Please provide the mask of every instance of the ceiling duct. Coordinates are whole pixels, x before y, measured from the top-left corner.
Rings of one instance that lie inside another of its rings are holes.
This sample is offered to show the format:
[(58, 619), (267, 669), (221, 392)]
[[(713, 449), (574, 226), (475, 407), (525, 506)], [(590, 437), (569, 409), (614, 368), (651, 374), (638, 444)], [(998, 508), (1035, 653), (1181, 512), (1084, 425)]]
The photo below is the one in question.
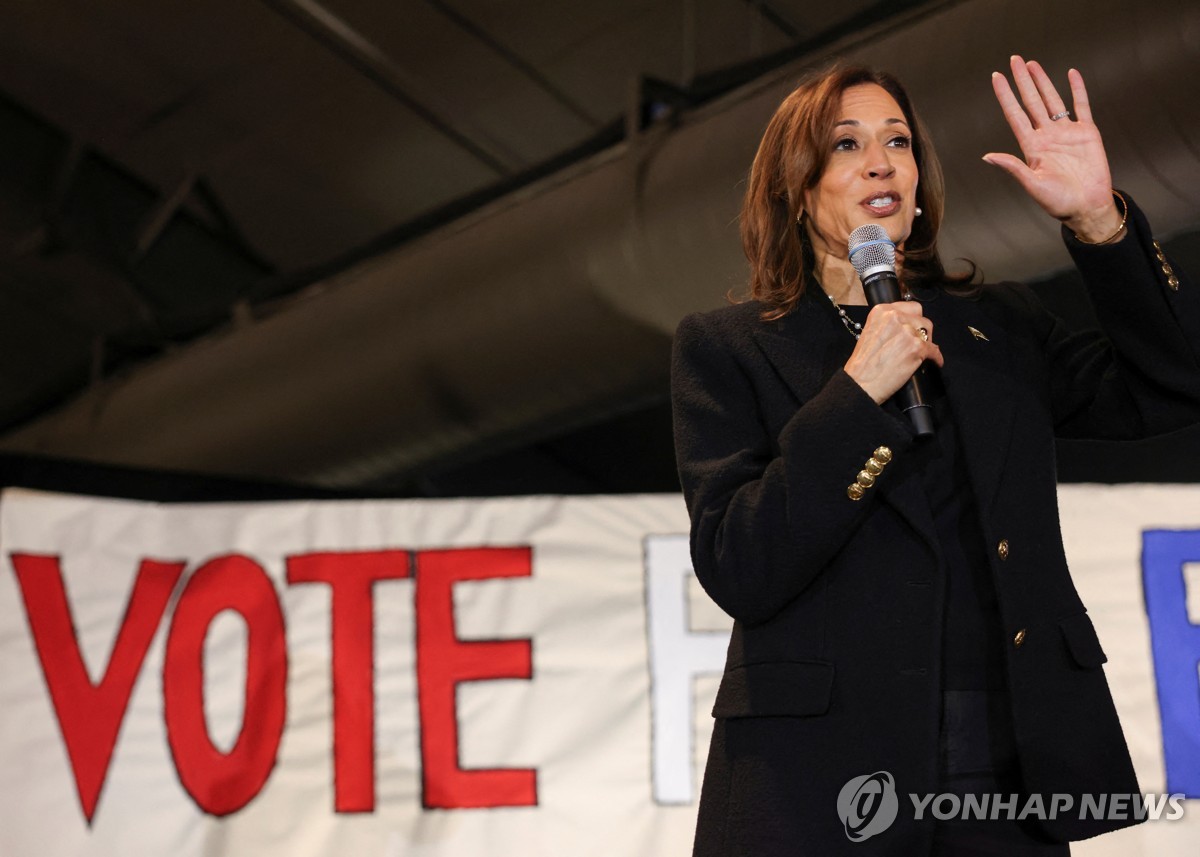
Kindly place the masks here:
[(1195, 192), (1200, 182), (1200, 5), (1184, 0), (1129, 4), (1115, 0), (972, 0), (938, 7), (790, 66), (416, 240), (362, 262), (312, 287), (273, 316), (202, 341), (126, 377), (107, 380), (62, 408), (4, 437), (1, 448), (113, 463), (354, 488), (379, 485), (453, 455), (502, 443), (522, 431), (601, 413), (664, 388), (669, 338), (681, 314), (718, 305), (745, 277), (735, 222), (742, 182), (766, 120), (805, 68), (835, 55), (893, 70), (907, 84), (938, 144), (949, 188), (943, 255), (972, 257), (991, 280), (1037, 276), (1068, 263), (1056, 231), (1005, 175), (978, 160), (986, 150), (1016, 150), (988, 87), (990, 71), (1005, 68), (1008, 51), (1039, 59), (1061, 83), (1069, 63), (1084, 71), (1118, 184), (1136, 195), (1162, 235), (1193, 226), (1200, 220)]

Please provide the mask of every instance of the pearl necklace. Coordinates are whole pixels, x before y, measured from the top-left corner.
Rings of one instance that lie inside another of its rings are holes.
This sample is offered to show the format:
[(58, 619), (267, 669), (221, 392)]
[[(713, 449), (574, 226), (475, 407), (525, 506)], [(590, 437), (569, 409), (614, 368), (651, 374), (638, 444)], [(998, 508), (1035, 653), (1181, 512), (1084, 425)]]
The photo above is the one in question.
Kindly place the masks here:
[[(863, 325), (850, 319), (843, 307), (836, 302), (832, 295), (827, 294), (828, 299), (837, 311), (841, 321), (851, 335), (857, 340), (861, 337), (861, 333)], [(914, 299), (914, 295), (909, 291), (905, 290), (901, 300), (910, 301)]]
[(831, 294), (827, 296), (834, 307), (836, 309), (843, 324), (851, 335), (857, 340), (861, 337), (862, 324), (854, 321), (850, 319), (844, 308), (839, 305)]

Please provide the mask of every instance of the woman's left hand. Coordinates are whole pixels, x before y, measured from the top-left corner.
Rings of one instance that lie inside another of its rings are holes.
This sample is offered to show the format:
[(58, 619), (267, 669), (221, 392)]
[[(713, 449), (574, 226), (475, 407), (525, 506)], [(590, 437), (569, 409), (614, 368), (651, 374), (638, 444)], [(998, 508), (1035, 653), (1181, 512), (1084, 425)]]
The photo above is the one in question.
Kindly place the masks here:
[(1010, 154), (988, 153), (982, 159), (1007, 171), (1047, 213), (1066, 224), (1075, 234), (1086, 241), (1099, 242), (1112, 235), (1120, 226), (1122, 216), (1114, 203), (1109, 166), (1099, 131), (1093, 121), (1083, 78), (1077, 70), (1070, 69), (1068, 77), (1073, 99), (1074, 117), (1067, 115), (1064, 103), (1041, 65), (1014, 55), (1011, 59), (1011, 71), (1021, 99), (1019, 103), (1005, 76), (997, 72), (991, 76), (995, 95), (1025, 157), (1024, 161)]

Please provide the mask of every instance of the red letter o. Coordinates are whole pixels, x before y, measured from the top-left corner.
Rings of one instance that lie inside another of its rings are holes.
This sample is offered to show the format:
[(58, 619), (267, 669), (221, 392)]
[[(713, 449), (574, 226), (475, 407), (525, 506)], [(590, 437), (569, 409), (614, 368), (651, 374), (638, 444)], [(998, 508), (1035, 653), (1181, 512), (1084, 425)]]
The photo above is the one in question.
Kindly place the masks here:
[[(189, 578), (176, 608), (166, 645), (163, 680), (164, 706), (168, 741), (182, 785), (203, 811), (219, 817), (241, 809), (261, 790), (275, 764), (286, 716), (287, 655), (283, 616), (275, 588), (262, 567), (244, 555), (220, 556), (204, 564)], [(204, 709), (204, 643), (211, 622), (224, 610), (234, 610), (244, 619), (248, 630), (245, 699), (242, 727), (234, 747), (225, 754), (210, 739)]]

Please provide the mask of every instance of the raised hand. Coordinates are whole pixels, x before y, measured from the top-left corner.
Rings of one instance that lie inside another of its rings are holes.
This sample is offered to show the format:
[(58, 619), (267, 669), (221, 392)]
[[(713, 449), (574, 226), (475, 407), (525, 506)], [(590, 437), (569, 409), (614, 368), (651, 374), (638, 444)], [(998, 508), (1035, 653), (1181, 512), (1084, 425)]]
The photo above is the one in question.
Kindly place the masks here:
[(1081, 239), (1095, 243), (1112, 236), (1120, 227), (1122, 216), (1114, 203), (1110, 171), (1100, 134), (1093, 120), (1084, 81), (1078, 70), (1070, 69), (1068, 76), (1073, 102), (1074, 118), (1069, 114), (1061, 97), (1040, 64), (1014, 55), (1011, 59), (1011, 72), (1020, 96), (1019, 103), (1006, 77), (998, 72), (992, 74), (993, 90), (1025, 159), (1006, 153), (987, 153), (982, 159), (1008, 172), (1047, 213), (1066, 224)]

